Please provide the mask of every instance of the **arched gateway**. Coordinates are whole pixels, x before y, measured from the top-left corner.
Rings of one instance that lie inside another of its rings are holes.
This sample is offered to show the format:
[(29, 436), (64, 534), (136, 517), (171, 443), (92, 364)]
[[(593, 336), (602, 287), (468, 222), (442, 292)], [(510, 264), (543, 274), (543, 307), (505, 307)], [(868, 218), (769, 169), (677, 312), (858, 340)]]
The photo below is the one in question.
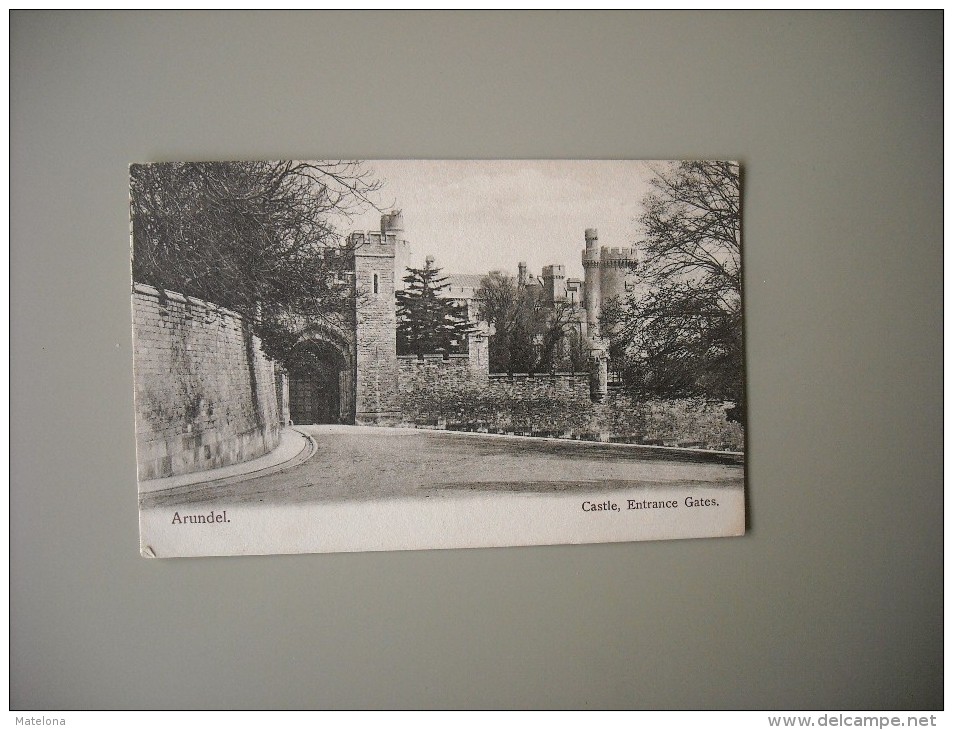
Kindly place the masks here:
[(353, 345), (343, 334), (325, 327), (310, 331), (297, 346), (288, 366), (289, 409), (291, 421), (295, 424), (354, 424), (354, 362)]
[(335, 323), (327, 321), (311, 322), (305, 329), (288, 364), (288, 410), (292, 423), (392, 424), (397, 422), (397, 308), (394, 296), (397, 250), (405, 251), (408, 243), (399, 238), (404, 229), (400, 213), (395, 212), (381, 216), (381, 231), (354, 232), (347, 238), (351, 254), (350, 266), (354, 282), (353, 311)]
[(397, 394), (396, 316), (395, 285), (398, 280), (397, 271), (406, 264), (407, 241), (402, 240), (403, 226), (400, 211), (382, 215), (380, 231), (353, 232), (348, 238), (354, 287), (352, 313), (336, 324), (313, 322), (307, 326), (287, 366), (289, 415), (292, 423), (394, 424), (398, 422)]

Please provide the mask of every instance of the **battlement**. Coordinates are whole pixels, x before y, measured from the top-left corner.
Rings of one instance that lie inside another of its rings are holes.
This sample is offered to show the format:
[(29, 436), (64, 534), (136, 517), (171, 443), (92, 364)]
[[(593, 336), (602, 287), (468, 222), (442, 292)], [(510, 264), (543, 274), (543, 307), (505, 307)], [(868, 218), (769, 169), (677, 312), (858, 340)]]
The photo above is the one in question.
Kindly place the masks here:
[(565, 278), (565, 266), (561, 265), (547, 265), (542, 268), (542, 278), (546, 279), (551, 278)]
[(405, 249), (410, 246), (407, 240), (399, 240), (396, 233), (375, 231), (354, 231), (348, 235), (347, 242), (355, 251), (359, 255), (394, 255), (394, 251), (399, 247)]
[(636, 249), (629, 247), (601, 247), (598, 251), (589, 249), (582, 252), (582, 261), (584, 268), (604, 266), (609, 267), (617, 266), (621, 264), (627, 264), (635, 263), (638, 259), (638, 255)]
[(628, 247), (601, 247), (601, 258), (605, 259), (609, 258), (613, 259), (622, 258), (636, 258), (636, 252), (634, 248)]
[(582, 252), (582, 262), (584, 267), (597, 266), (601, 263), (601, 256), (598, 250), (587, 249)]

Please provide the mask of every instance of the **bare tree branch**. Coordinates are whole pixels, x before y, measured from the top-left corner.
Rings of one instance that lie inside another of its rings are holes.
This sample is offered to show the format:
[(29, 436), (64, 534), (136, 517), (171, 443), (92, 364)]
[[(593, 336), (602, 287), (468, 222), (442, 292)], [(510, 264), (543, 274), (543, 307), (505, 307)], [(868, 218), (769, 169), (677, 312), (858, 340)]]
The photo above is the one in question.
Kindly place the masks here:
[(301, 315), (343, 317), (353, 297), (353, 281), (342, 275), (348, 262), (347, 246), (331, 221), (334, 215), (350, 217), (372, 207), (381, 184), (360, 161), (164, 163), (131, 167), (131, 213), (133, 224), (133, 279), (209, 301), (239, 311), (261, 338), (266, 350), (281, 359)]
[(600, 322), (603, 332), (609, 335), (611, 359), (622, 366), (624, 383), (638, 395), (658, 397), (715, 397), (743, 403), (742, 288), (740, 218), (740, 171), (736, 163), (717, 161), (686, 161), (653, 167), (652, 191), (643, 200), (645, 211), (640, 220), (644, 235), (639, 244), (643, 257), (637, 271), (648, 288), (644, 294), (604, 302)]

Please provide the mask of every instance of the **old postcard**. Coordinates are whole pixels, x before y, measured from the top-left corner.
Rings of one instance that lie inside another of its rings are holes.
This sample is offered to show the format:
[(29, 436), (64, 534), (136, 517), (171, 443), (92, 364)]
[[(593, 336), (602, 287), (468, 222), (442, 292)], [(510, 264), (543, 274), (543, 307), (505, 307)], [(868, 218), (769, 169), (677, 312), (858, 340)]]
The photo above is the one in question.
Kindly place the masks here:
[(745, 533), (745, 427), (739, 165), (730, 161), (324, 161), (139, 163), (130, 167), (134, 364), (141, 554), (156, 557), (509, 546), (731, 536)]

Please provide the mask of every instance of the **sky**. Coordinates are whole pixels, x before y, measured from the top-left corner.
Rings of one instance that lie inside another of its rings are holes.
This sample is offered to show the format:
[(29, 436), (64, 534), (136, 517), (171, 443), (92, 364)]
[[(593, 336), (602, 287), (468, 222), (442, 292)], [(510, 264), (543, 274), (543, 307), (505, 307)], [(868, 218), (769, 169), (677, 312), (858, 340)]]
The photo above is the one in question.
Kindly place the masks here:
[[(426, 255), (432, 255), (444, 273), (482, 274), (497, 268), (515, 275), (519, 261), (527, 261), (531, 274), (538, 274), (544, 264), (565, 264), (568, 276), (582, 277), (581, 253), (585, 245), (585, 228), (598, 228), (600, 246), (620, 247), (633, 245), (638, 237), (638, 218), (653, 163), (641, 161), (510, 161), (383, 160), (366, 162), (384, 184), (378, 195), (381, 207), (402, 209), (406, 238), (410, 243), (411, 265), (422, 266)], [(371, 210), (341, 225), (347, 230), (380, 230), (380, 213)]]

